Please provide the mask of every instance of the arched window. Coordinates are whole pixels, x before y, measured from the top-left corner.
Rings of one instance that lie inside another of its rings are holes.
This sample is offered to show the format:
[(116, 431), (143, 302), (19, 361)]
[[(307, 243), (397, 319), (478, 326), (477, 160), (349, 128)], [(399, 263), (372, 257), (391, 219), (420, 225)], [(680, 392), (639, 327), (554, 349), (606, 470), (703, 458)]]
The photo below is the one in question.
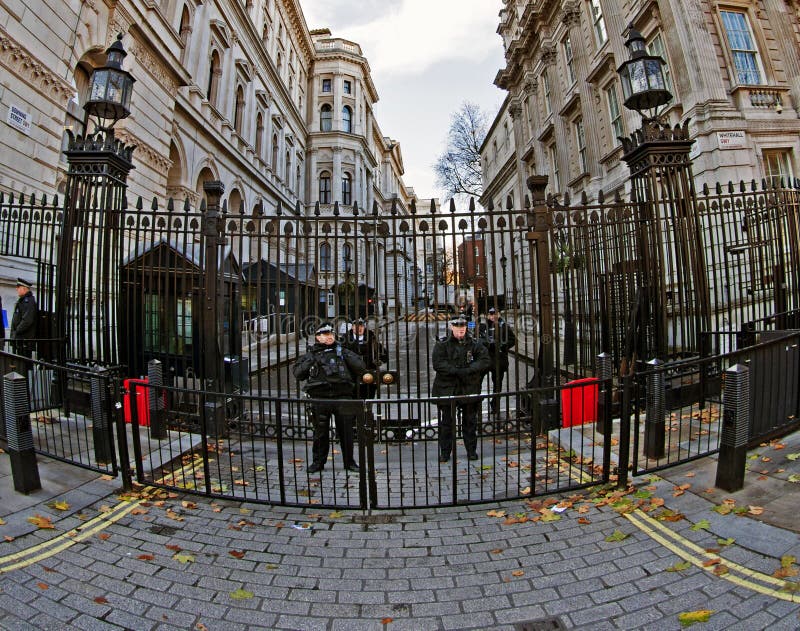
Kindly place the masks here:
[(216, 107), (217, 93), (220, 79), (222, 71), (221, 70), (220, 60), (217, 51), (213, 51), (211, 56), (209, 72), (207, 95), (207, 99), (212, 106)]
[(342, 176), (342, 204), (347, 205), (352, 205), (352, 182), (350, 174), (345, 172)]
[(342, 267), (343, 271), (348, 272), (352, 272), (352, 248), (350, 244), (344, 243), (342, 250)]
[(331, 131), (332, 127), (332, 107), (328, 104), (324, 104), (321, 109), (320, 116), (320, 127), (321, 131), (326, 132)]
[(190, 19), (191, 17), (188, 9), (185, 5), (182, 11), (179, 29), (179, 35), (183, 49), (181, 53), (181, 57), (182, 61), (185, 61), (186, 49), (189, 41), (189, 37), (192, 30)]
[(271, 163), (270, 165), (273, 171), (273, 172), (277, 174), (278, 164), (278, 137), (275, 133), (272, 138), (272, 152)]
[(242, 125), (245, 102), (244, 99), (244, 93), (242, 87), (238, 85), (236, 92), (234, 115), (234, 128), (237, 134), (242, 135)]
[(299, 198), (300, 197), (301, 193), (301, 167), (299, 164), (296, 168), (296, 182), (295, 186), (296, 190), (296, 194)]
[(257, 116), (256, 127), (255, 150), (257, 157), (263, 159), (263, 138), (264, 132), (263, 117), (260, 111)]
[(331, 248), (330, 244), (326, 243), (321, 243), (319, 251), (319, 257), (320, 271), (329, 271), (331, 268)]
[(348, 133), (352, 133), (352, 109), (348, 106), (344, 106), (342, 110), (342, 131)]
[(285, 162), (284, 179), (287, 186), (290, 185), (291, 177), (291, 154), (288, 149), (285, 154)]
[(330, 172), (324, 171), (320, 174), (319, 181), (319, 202), (322, 204), (331, 204), (331, 181)]

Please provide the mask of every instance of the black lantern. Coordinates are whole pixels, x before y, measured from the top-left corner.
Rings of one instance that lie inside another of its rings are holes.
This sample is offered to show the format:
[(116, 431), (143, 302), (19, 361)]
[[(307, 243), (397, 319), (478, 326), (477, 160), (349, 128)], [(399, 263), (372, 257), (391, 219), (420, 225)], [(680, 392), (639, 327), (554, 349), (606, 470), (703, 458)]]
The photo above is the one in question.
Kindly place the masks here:
[(624, 105), (629, 109), (634, 110), (645, 116), (641, 110), (653, 110), (656, 117), (658, 107), (667, 103), (672, 99), (672, 95), (666, 87), (663, 69), (665, 62), (660, 56), (650, 55), (646, 51), (644, 37), (630, 24), (627, 30), (627, 38), (625, 45), (629, 50), (630, 59), (622, 64), (617, 70), (622, 84), (624, 100)]
[(119, 33), (115, 42), (106, 50), (107, 60), (105, 65), (94, 70), (91, 77), (88, 95), (84, 108), (88, 114), (96, 116), (98, 120), (98, 129), (110, 129), (116, 121), (126, 118), (130, 113), (130, 102), (133, 84), (135, 80), (128, 72), (122, 69), (122, 62), (127, 54), (122, 45), (122, 34)]

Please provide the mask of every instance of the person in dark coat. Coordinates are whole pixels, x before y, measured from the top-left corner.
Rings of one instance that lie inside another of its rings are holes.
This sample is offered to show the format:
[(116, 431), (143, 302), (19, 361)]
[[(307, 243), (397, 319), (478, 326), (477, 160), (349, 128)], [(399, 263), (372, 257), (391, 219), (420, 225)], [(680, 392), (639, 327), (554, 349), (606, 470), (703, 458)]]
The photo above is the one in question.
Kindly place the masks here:
[(312, 463), (308, 468), (308, 473), (315, 473), (324, 469), (329, 451), (330, 418), (334, 417), (345, 469), (349, 471), (359, 471), (353, 453), (355, 409), (338, 401), (355, 398), (355, 387), (366, 369), (364, 362), (357, 354), (345, 348), (336, 340), (333, 327), (329, 324), (324, 324), (315, 331), (315, 342), (304, 356), (297, 361), (293, 368), (293, 374), (299, 380), (307, 380), (304, 389), (309, 397), (317, 401), (310, 404), (313, 429)]
[[(432, 355), (432, 364), (436, 374), (431, 393), (435, 397), (456, 397), (467, 395), (480, 394), (483, 377), (490, 367), (490, 361), (488, 351), (482, 343), (467, 333), (467, 321), (461, 316), (450, 321), (450, 334), (435, 345)], [(460, 416), (463, 439), (469, 460), (477, 460), (477, 426), (481, 403), (479, 399), (470, 400), (456, 399), (437, 402), (439, 413), (438, 429), (439, 433), (439, 462), (447, 462), (450, 458), (453, 448), (453, 433), (456, 419), (453, 412)]]
[(19, 277), (16, 286), (18, 297), (10, 327), (10, 337), (12, 341), (12, 348), (16, 354), (31, 358), (34, 346), (33, 340), (36, 336), (36, 326), (38, 314), (38, 309), (36, 301), (31, 289), (31, 283)]
[[(384, 348), (373, 331), (368, 329), (364, 319), (359, 318), (353, 322), (351, 330), (345, 335), (344, 346), (360, 356), (364, 362), (368, 371), (377, 371), (387, 358)], [(359, 382), (357, 386), (357, 398), (364, 399), (370, 399), (375, 397), (378, 387), (377, 378), (371, 383)]]
[(508, 354), (510, 349), (516, 345), (516, 337), (513, 330), (499, 315), (496, 309), (493, 307), (488, 310), (487, 321), (480, 324), (479, 337), (489, 351), (489, 356), (491, 361), (492, 391), (494, 395), (491, 400), (491, 409), (494, 414), (499, 413), (500, 399), (499, 394), (502, 390), (504, 377), (508, 370), (509, 364)]

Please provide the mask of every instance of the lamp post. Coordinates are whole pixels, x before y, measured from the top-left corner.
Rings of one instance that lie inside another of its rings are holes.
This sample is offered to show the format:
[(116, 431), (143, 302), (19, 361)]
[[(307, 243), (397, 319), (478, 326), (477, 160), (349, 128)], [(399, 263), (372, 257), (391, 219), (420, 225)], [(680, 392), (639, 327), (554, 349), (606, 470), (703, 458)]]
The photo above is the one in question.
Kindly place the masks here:
[[(621, 81), (625, 107), (640, 113), (645, 121), (658, 119), (658, 108), (672, 100), (672, 95), (666, 87), (663, 68), (666, 62), (659, 56), (649, 55), (646, 50), (645, 41), (641, 33), (630, 24), (627, 30), (627, 37), (625, 45), (629, 52), (630, 58), (618, 67), (617, 71)], [(650, 110), (650, 115), (644, 114), (642, 110)]]
[(94, 132), (76, 136), (69, 131), (67, 183), (64, 214), (58, 252), (58, 280), (55, 301), (57, 336), (63, 340), (60, 359), (107, 365), (118, 365), (122, 331), (117, 325), (120, 319), (119, 306), (119, 266), (122, 244), (118, 231), (121, 215), (126, 206), (127, 177), (132, 167), (133, 148), (114, 138), (114, 124), (130, 115), (130, 103), (134, 78), (121, 67), (126, 54), (121, 33), (107, 51), (107, 64), (95, 69), (91, 76), (84, 109), (89, 117), (96, 119)]

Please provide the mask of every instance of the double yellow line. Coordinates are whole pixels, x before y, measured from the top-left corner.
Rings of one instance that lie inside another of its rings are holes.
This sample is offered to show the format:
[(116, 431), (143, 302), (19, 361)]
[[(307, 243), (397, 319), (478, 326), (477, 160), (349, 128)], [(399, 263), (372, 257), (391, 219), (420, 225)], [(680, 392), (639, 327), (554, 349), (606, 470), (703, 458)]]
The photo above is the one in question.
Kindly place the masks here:
[[(631, 513), (624, 513), (625, 517), (640, 530), (684, 560), (701, 569), (732, 583), (775, 598), (792, 602), (800, 602), (800, 593), (790, 592), (784, 589), (788, 582), (770, 575), (750, 569), (734, 562), (724, 559), (720, 554), (709, 552), (673, 531), (641, 510), (637, 509)], [(722, 574), (714, 573), (714, 567), (724, 566), (729, 572)], [(703, 565), (713, 559), (719, 559), (719, 564)]]
[[(0, 574), (23, 568), (55, 555), (97, 534), (110, 525), (120, 520), (141, 505), (144, 499), (121, 500), (114, 508), (91, 519), (80, 526), (63, 533), (49, 540), (0, 558)], [(193, 470), (201, 460), (201, 456), (195, 456), (193, 461), (184, 465), (178, 472), (171, 474), (175, 476), (180, 475), (185, 476), (186, 470)], [(168, 476), (164, 476), (156, 482), (162, 482)], [(148, 486), (143, 490), (147, 491), (155, 488)]]

